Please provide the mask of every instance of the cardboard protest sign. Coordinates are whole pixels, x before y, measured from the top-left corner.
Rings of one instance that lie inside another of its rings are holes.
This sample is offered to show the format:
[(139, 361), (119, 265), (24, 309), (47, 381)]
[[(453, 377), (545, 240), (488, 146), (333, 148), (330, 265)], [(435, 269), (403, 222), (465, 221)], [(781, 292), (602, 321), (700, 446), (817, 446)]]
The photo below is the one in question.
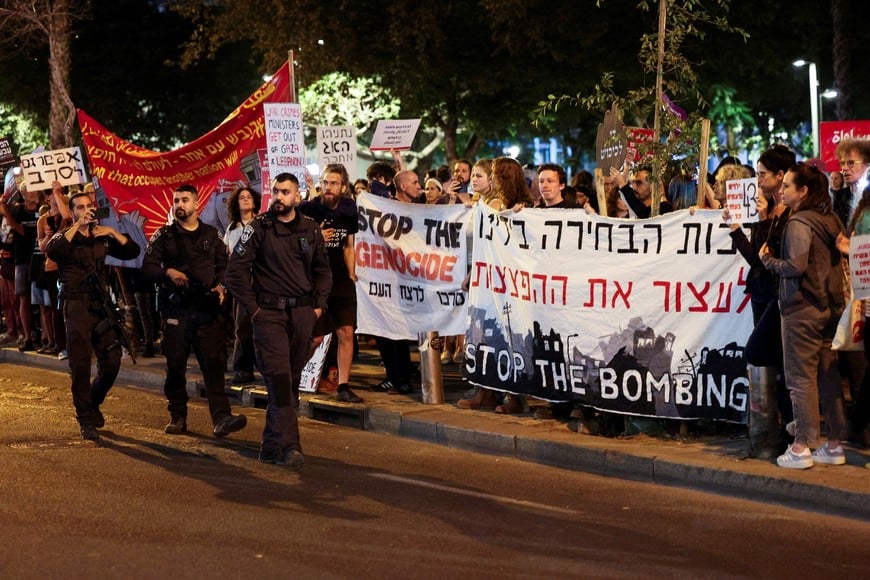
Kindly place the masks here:
[(281, 173), (288, 172), (294, 174), (299, 181), (300, 189), (305, 189), (305, 176), (306, 172), (305, 155), (301, 106), (297, 103), (263, 103), (265, 125), (269, 174), (272, 178)]
[(53, 182), (58, 181), (62, 186), (79, 185), (87, 180), (82, 155), (79, 147), (67, 148), (40, 152), (21, 156), (21, 166), (26, 186), (31, 191), (47, 190), (51, 188)]
[(726, 202), (725, 206), (728, 210), (732, 220), (737, 223), (751, 223), (759, 221), (759, 215), (757, 207), (758, 186), (756, 178), (741, 179), (726, 181)]
[(410, 150), (421, 121), (420, 119), (409, 119), (407, 120), (379, 120), (370, 147), (370, 151), (397, 150)]
[(355, 165), (357, 145), (356, 140), (356, 129), (351, 126), (340, 126), (326, 127), (320, 126), (316, 128), (317, 148), (317, 163), (321, 169), (330, 164), (335, 163), (342, 164), (351, 171)]
[(303, 392), (315, 393), (320, 382), (321, 374), (332, 336), (331, 333), (323, 337), (321, 344), (317, 347), (301, 371), (299, 390)]
[(5, 174), (7, 170), (17, 164), (15, 155), (14, 155), (8, 138), (2, 137), (0, 140), (0, 173)]
[(625, 126), (619, 118), (618, 108), (615, 103), (610, 111), (606, 112), (604, 122), (599, 125), (596, 140), (596, 155), (597, 165), (605, 176), (609, 175), (610, 167), (621, 168), (626, 158), (626, 131)]
[(870, 298), (870, 234), (863, 235), (853, 235), (850, 239), (850, 252), (849, 259), (853, 297), (855, 300)]
[(626, 127), (626, 133), (627, 137), (626, 144), (626, 159), (636, 164), (648, 160), (652, 158), (652, 153), (648, 152), (642, 156), (640, 151), (643, 143), (652, 143), (654, 136), (654, 130), (635, 127)]

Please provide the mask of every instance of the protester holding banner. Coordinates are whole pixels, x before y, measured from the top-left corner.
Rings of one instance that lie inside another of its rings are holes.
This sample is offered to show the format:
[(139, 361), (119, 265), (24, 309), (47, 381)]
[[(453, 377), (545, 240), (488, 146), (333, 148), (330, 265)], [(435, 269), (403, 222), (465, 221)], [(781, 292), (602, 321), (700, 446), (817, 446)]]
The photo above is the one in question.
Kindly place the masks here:
[(675, 210), (686, 209), (696, 205), (697, 201), (697, 188), (692, 175), (682, 172), (672, 177), (668, 183), (667, 192), (667, 198)]
[[(610, 174), (614, 179), (622, 198), (636, 218), (645, 219), (650, 217), (651, 211), (653, 188), (650, 182), (651, 170), (646, 167), (640, 167), (633, 172), (630, 183), (626, 176), (628, 171), (624, 174), (614, 167), (611, 167)], [(659, 211), (661, 215), (674, 210), (670, 203), (665, 199), (660, 202)]]
[(299, 211), (314, 220), (321, 228), (332, 274), (332, 285), (325, 314), (318, 319), (313, 334), (317, 345), (327, 335), (334, 331), (337, 345), (331, 344), (324, 367), (327, 372), (333, 366), (337, 371), (336, 399), (343, 402), (362, 403), (363, 399), (354, 393), (349, 387), (350, 374), (354, 351), (354, 333), (357, 323), (357, 308), (354, 242), (358, 227), (357, 205), (350, 195), (349, 175), (342, 164), (328, 164), (323, 170), (320, 177), (321, 195), (315, 199), (303, 202), (299, 206)]
[(215, 228), (202, 222), (197, 216), (198, 192), (194, 185), (184, 184), (175, 189), (173, 205), (174, 222), (155, 231), (146, 249), (142, 265), (142, 276), (159, 285), (159, 304), (163, 328), (162, 353), (166, 359), (167, 371), (164, 387), (170, 419), (164, 430), (167, 434), (180, 434), (187, 431), (188, 396), (186, 386), (187, 361), (193, 349), (203, 375), (212, 423), (214, 437), (224, 437), (245, 427), (247, 420), (243, 414), (233, 416), (225, 389), (226, 347), (226, 328), (222, 307), (224, 289), (221, 283), (227, 263), (226, 247)]
[[(522, 166), (514, 159), (507, 157), (500, 157), (493, 160), (492, 165), (491, 179), (494, 196), (488, 204), (492, 208), (499, 211), (512, 208), (519, 204), (530, 205), (534, 202), (525, 179), (525, 175)], [(482, 387), (476, 387), (467, 393), (466, 397), (457, 402), (457, 407), (468, 409), (481, 408), (494, 408), (496, 413), (511, 414), (521, 413), (524, 408), (523, 400), (518, 395), (508, 394), (503, 403), (498, 404), (498, 398), (492, 390)]]
[(471, 186), (473, 193), (470, 202), (474, 203), (482, 198), (487, 205), (496, 195), (492, 188), (491, 177), (492, 160), (488, 158), (484, 158), (479, 160), (473, 165), (471, 176)]
[(784, 231), (791, 211), (782, 201), (781, 188), (786, 173), (795, 163), (795, 153), (783, 145), (778, 144), (766, 150), (757, 161), (757, 175), (759, 194), (757, 198), (759, 221), (750, 225), (751, 234), (748, 240), (740, 223), (732, 223), (727, 208), (723, 213), (724, 220), (730, 225), (733, 244), (750, 266), (746, 279), (746, 293), (750, 295), (754, 329), (746, 345), (746, 362), (757, 367), (774, 367), (778, 369), (777, 404), (783, 440), (785, 435), (785, 426), (793, 420), (792, 405), (786, 385), (783, 367), (781, 323), (778, 295), (779, 279), (775, 272), (764, 267), (759, 256), (760, 248), (766, 244), (773, 258), (780, 257)]
[[(64, 312), (73, 402), (83, 438), (91, 440), (100, 439), (97, 429), (104, 426), (105, 420), (100, 409), (119, 372), (122, 356), (117, 328), (105, 322), (105, 306), (99, 290), (108, 286), (105, 258), (110, 255), (123, 260), (137, 257), (141, 249), (133, 240), (111, 227), (101, 225), (92, 218), (97, 205), (88, 193), (79, 193), (72, 196), (69, 203), (74, 221), (71, 227), (54, 235), (46, 244), (46, 256), (57, 263), (62, 290), (60, 294)], [(97, 374), (92, 383), (90, 377), (93, 353), (97, 359)]]
[(226, 275), (226, 285), (243, 308), (251, 314), (258, 364), (268, 391), (268, 403), (259, 460), (297, 470), (304, 466), (297, 416), (298, 392), (302, 370), (310, 354), (312, 331), (317, 318), (321, 316), (326, 306), (332, 282), (331, 270), (322, 234), (316, 223), (295, 210), (300, 201), (298, 179), (291, 173), (280, 173), (273, 179), (271, 208), (248, 225), (231, 255)]
[[(865, 447), (870, 447), (870, 338), (866, 337), (863, 341), (863, 351), (866, 365), (860, 387), (856, 392), (852, 391), (853, 407), (850, 417), (848, 438), (851, 441)], [(846, 231), (848, 235), (841, 236), (838, 240), (838, 247), (842, 253), (848, 255), (850, 251), (850, 237), (854, 235), (865, 235), (870, 234), (870, 189), (865, 189)], [(865, 334), (870, 325), (870, 300), (864, 299), (863, 308)]]
[(564, 199), (563, 194), (567, 186), (567, 175), (564, 169), (558, 165), (553, 163), (541, 164), (537, 169), (537, 179), (541, 193), (541, 201), (537, 207), (542, 208), (580, 208), (583, 207), (575, 202), (570, 202)]
[(460, 194), (467, 194), (469, 190), (471, 177), (472, 165), (467, 159), (459, 159), (454, 163), (453, 172), (453, 177), (451, 181), (447, 186), (448, 193), (464, 198), (468, 197)]
[[(232, 366), (234, 373), (232, 379), (232, 384), (244, 384), (253, 382), (254, 378), (255, 353), (250, 315), (235, 301), (233, 305), (234, 333), (234, 340)], [(227, 203), (227, 210), (230, 222), (225, 231), (224, 238), (229, 256), (241, 238), (244, 228), (252, 221), (259, 211), (261, 200), (260, 193), (247, 186), (242, 185), (234, 189)]]
[(19, 187), (22, 199), (9, 207), (5, 201), (0, 201), (0, 215), (4, 216), (13, 231), (13, 251), (15, 267), (15, 283), (14, 287), (20, 319), (23, 327), (23, 340), (19, 345), (19, 351), (34, 351), (32, 311), (30, 267), (37, 236), (37, 224), (39, 196), (37, 192), (28, 190), (23, 182)]
[(376, 161), (369, 166), (366, 173), (367, 178), (369, 182), (369, 192), (380, 197), (389, 198), (393, 197), (390, 187), (396, 174), (394, 167), (387, 163), (382, 161)]
[[(793, 212), (787, 223), (780, 259), (773, 256), (769, 245), (762, 246), (759, 254), (764, 266), (780, 276), (779, 303), (781, 308), (785, 375), (795, 415), (794, 441), (777, 460), (778, 466), (795, 469), (807, 469), (815, 463), (844, 464), (845, 456), (839, 441), (845, 436), (845, 422), (841, 387), (836, 367), (836, 356), (830, 347), (839, 318), (844, 306), (841, 254), (836, 245), (837, 236), (843, 232), (843, 226), (832, 210), (827, 179), (816, 167), (798, 163), (784, 175), (782, 190), (783, 201)], [(820, 445), (819, 400), (821, 396), (825, 417), (826, 443)]]
[[(375, 388), (391, 394), (400, 394), (404, 395), (412, 393), (411, 378), (414, 373), (414, 368), (411, 361), (409, 344), (407, 340), (394, 339), (381, 336), (374, 336), (385, 368), (386, 378)], [(396, 189), (396, 200), (405, 203), (417, 203), (424, 193), (419, 181), (419, 177), (412, 170), (402, 170), (395, 175), (394, 181)]]

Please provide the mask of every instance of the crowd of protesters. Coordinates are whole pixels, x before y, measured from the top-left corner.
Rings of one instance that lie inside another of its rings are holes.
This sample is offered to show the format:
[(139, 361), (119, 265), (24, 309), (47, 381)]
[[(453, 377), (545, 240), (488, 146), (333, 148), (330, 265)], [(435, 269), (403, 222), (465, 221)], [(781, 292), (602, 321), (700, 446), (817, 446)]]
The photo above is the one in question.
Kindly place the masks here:
[[(510, 157), (459, 161), (421, 175), (403, 167), (401, 157), (373, 163), (362, 178), (352, 182), (345, 166), (327, 165), (317, 180), (308, 179), (309, 198), (303, 202), (294, 177), (283, 175), (284, 190), (271, 183), (274, 207), (260, 208), (261, 193), (244, 184), (227, 195), (227, 215), (198, 232), (197, 189), (185, 185), (176, 190), (175, 225), (162, 227), (144, 250), (146, 268), (115, 268), (115, 275), (101, 272), (116, 298), (135, 313), (129, 327), (138, 338), (138, 354), (149, 358), (161, 354), (167, 359), (168, 434), (186, 432), (186, 396), (183, 386), (187, 356), (193, 349), (210, 378), (209, 399), (217, 437), (245, 427), (244, 416), (230, 414), (222, 379), (230, 350), (234, 385), (252, 383), (264, 369), (256, 329), (260, 308), (232, 298), (222, 279), (228, 260), (244, 261), (251, 233), (263, 231), (266, 242), (272, 229), (310, 218), (323, 243), (314, 244), (325, 256), (332, 285), (323, 311), (311, 328), (312, 346), (332, 334), (320, 387), (344, 403), (362, 403), (364, 398), (353, 391), (352, 364), (360, 342), (356, 329), (354, 238), (357, 228), (355, 197), (363, 192), (408, 203), (472, 205), (480, 201), (497, 210), (521, 211), (523, 207), (564, 208), (628, 219), (649, 219), (656, 194), (660, 213), (693, 208), (724, 209), (726, 181), (757, 177), (760, 221), (749, 228), (750, 236), (723, 211), (737, 249), (750, 265), (747, 283), (756, 328), (745, 349), (750, 364), (776, 367), (781, 448), (777, 463), (785, 468), (807, 468), (816, 463), (844, 464), (843, 441), (870, 446), (870, 379), (866, 344), (863, 358), (831, 351), (831, 340), (845, 304), (842, 275), (850, 235), (870, 233), (870, 141), (842, 141), (838, 149), (841, 172), (826, 173), (819, 162), (799, 162), (787, 146), (775, 145), (763, 153), (753, 167), (727, 156), (711, 175), (699, 195), (695, 176), (684, 168), (670, 168), (656, 189), (650, 167), (613, 168), (603, 179), (601, 196), (590, 172), (577, 171), (570, 181), (564, 168), (551, 162), (529, 170)], [(47, 251), (54, 240), (74, 227), (87, 234), (93, 204), (71, 211), (70, 200), (94, 195), (92, 190), (54, 186), (48, 191), (30, 191), (9, 171), (0, 208), (0, 296), (3, 324), (0, 345), (67, 359), (70, 321), (65, 319), (56, 250)], [(385, 370), (385, 379), (372, 389), (400, 395), (413, 393), (419, 374), (410, 356), (410, 341), (367, 336), (378, 348)], [(513, 414), (529, 412), (530, 406), (519, 396), (476, 387), (464, 395), (457, 407)], [(577, 433), (596, 432), (603, 413), (569, 403), (533, 406), (537, 419), (562, 419)], [(180, 265), (197, 262), (189, 255), (206, 235), (219, 238), (223, 249), (210, 257), (201, 281)], [(103, 426), (98, 404), (78, 401), (77, 412), (86, 438), (96, 438), (95, 426)], [(441, 363), (462, 364), (463, 335), (447, 337)], [(272, 463), (301, 463), (301, 446), (291, 449), (269, 448), (266, 458)], [(118, 253), (124, 237), (105, 231)], [(321, 271), (311, 273), (314, 286), (322, 283)], [(282, 381), (271, 368), (267, 384)], [(280, 204), (296, 204), (301, 218)], [(209, 317), (202, 318), (203, 304), (209, 305)], [(288, 404), (270, 396), (270, 405)]]

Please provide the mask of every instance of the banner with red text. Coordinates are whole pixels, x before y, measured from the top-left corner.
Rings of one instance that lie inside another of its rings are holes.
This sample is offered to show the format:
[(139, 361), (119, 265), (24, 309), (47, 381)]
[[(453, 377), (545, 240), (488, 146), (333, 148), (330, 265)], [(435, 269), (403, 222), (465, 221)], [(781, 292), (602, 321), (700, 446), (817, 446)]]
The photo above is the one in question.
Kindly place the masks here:
[(97, 176), (112, 205), (118, 213), (123, 214), (138, 210), (145, 219), (144, 233), (147, 238), (166, 221), (171, 212), (173, 190), (184, 182), (195, 185), (200, 192), (199, 207), (204, 208), (212, 195), (230, 190), (239, 182), (250, 182), (249, 176), (244, 169), (245, 164), (259, 167), (257, 149), (266, 149), (263, 112), (263, 103), (288, 101), (289, 95), (289, 71), (286, 63), (275, 74), (213, 130), (192, 142), (172, 151), (162, 153), (140, 147), (118, 137), (82, 111), (78, 110), (78, 119), (92, 175)]
[(417, 340), (417, 332), (438, 331), (442, 336), (465, 334), (466, 296), (461, 287), (467, 272), (467, 249), (466, 230), (471, 211), (461, 204), (435, 205), (405, 203), (368, 194), (362, 194), (357, 198), (359, 230), (355, 237), (356, 272), (357, 276), (358, 332), (395, 339)]
[(820, 122), (820, 156), (828, 171), (839, 171), (839, 161), (836, 154), (837, 145), (844, 139), (860, 139), (865, 140), (870, 139), (870, 120), (849, 120), (847, 121)]
[(463, 376), (472, 383), (497, 390), (530, 395), (552, 401), (575, 401), (601, 410), (634, 415), (689, 419), (703, 418), (745, 423), (747, 419), (748, 385), (743, 349), (754, 324), (744, 282), (748, 266), (735, 250), (720, 211), (673, 212), (650, 220), (611, 219), (567, 209), (525, 210), (499, 214), (483, 204), (476, 205), (472, 237), (473, 250)]

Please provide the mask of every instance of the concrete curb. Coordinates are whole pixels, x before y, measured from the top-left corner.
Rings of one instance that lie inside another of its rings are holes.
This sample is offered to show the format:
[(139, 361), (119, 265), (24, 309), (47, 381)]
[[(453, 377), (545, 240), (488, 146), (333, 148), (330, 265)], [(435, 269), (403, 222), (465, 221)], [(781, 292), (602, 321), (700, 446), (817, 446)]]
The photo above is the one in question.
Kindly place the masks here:
[[(409, 406), (407, 410), (397, 411), (376, 406), (351, 405), (340, 403), (329, 397), (304, 394), (300, 404), (300, 416), (384, 434), (398, 436), (449, 447), (494, 455), (602, 476), (688, 489), (754, 501), (759, 501), (857, 519), (870, 520), (870, 494), (789, 479), (676, 461), (670, 458), (632, 453), (608, 447), (608, 441), (577, 438), (576, 442), (558, 441), (548, 438), (462, 426), (431, 418), (431, 406)], [(123, 366), (116, 384), (145, 388), (162, 394), (163, 375), (156, 371)], [(60, 372), (68, 372), (67, 362), (0, 348), (0, 362), (35, 367)], [(228, 392), (237, 405), (264, 408), (268, 395), (261, 386), (228, 386)], [(204, 398), (204, 388), (200, 374), (189, 369), (188, 392), (192, 398)]]

